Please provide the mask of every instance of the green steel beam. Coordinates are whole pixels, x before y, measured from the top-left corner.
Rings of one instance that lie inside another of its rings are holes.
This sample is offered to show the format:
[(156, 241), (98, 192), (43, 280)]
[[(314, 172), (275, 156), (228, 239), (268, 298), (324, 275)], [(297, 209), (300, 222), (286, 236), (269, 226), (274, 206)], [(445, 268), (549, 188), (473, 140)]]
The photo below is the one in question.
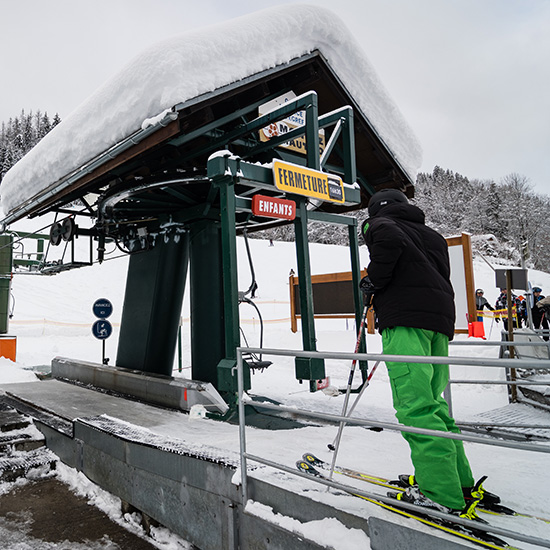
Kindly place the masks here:
[(327, 223), (337, 225), (357, 225), (357, 221), (354, 217), (345, 215), (335, 214), (323, 212), (313, 210), (308, 212), (308, 216), (309, 220)]
[[(223, 310), (225, 350), (225, 357), (217, 364), (217, 390), (236, 396), (237, 390), (236, 348), (240, 346), (240, 333), (238, 287), (238, 275), (236, 237), (236, 201), (233, 178), (225, 177), (214, 182), (215, 186), (219, 188), (220, 197), (222, 274), (223, 296)], [(245, 389), (250, 389), (250, 370), (245, 368)]]
[(240, 344), (239, 323), (237, 265), (235, 203), (234, 184), (232, 178), (226, 178), (226, 180), (218, 183), (220, 194), (222, 253), (224, 314), (225, 322), (225, 344), (226, 358), (236, 359), (236, 349)]
[(245, 107), (237, 110), (228, 115), (222, 117), (186, 134), (181, 135), (169, 141), (171, 145), (179, 146), (184, 144), (215, 129), (222, 127), (232, 121), (242, 117), (247, 114), (257, 109), (262, 105), (279, 96), (282, 92), (278, 91), (278, 92), (248, 105)]
[(272, 169), (262, 166), (246, 162), (240, 159), (228, 156), (216, 156), (209, 159), (207, 165), (207, 176), (213, 180), (229, 175), (239, 178), (239, 184), (256, 184), (255, 186), (259, 188), (265, 187), (266, 188), (275, 189), (273, 181), (273, 176)]
[(166, 193), (178, 199), (178, 200), (186, 202), (190, 204), (197, 204), (197, 200), (190, 194), (181, 190), (182, 189), (176, 189), (172, 187), (167, 187), (162, 189)]
[[(249, 185), (258, 189), (264, 189), (279, 192), (274, 185), (272, 169), (244, 161), (238, 158), (217, 156), (210, 159), (207, 165), (207, 173), (209, 178), (216, 179), (228, 175), (238, 178), (239, 185)], [(360, 193), (360, 189), (348, 185), (344, 185), (344, 199), (346, 204), (359, 204), (361, 200)]]
[(344, 181), (354, 184), (357, 178), (356, 160), (355, 151), (355, 142), (354, 119), (353, 110), (349, 106), (347, 115), (344, 119), (344, 130), (342, 136), (342, 140), (344, 152)]
[(325, 168), (325, 164), (333, 150), (338, 138), (340, 137), (342, 130), (343, 123), (341, 118), (336, 124), (328, 142), (326, 143), (325, 148), (322, 153), (320, 161), (322, 168)]
[(121, 367), (171, 376), (175, 353), (189, 258), (189, 234), (184, 232), (177, 241), (173, 239), (158, 239), (156, 244), (151, 250), (130, 256), (117, 353), (116, 364)]
[(198, 219), (189, 225), (190, 230), (189, 251), (190, 314), (191, 322), (191, 373), (193, 379), (212, 383), (218, 389), (218, 364), (225, 356), (225, 335), (223, 301), (223, 274), (221, 244), (221, 227), (219, 216), (217, 220), (207, 219)]
[(37, 259), (38, 261), (42, 261), (44, 258), (44, 239), (39, 239), (37, 243)]
[(320, 162), (318, 141), (319, 129), (317, 95), (311, 98), (311, 103), (307, 105), (305, 110), (306, 118), (306, 153), (307, 165), (308, 167), (316, 170), (320, 170)]
[[(247, 123), (241, 125), (231, 131), (224, 134), (217, 139), (206, 145), (193, 150), (184, 156), (188, 159), (224, 148), (230, 143), (248, 134), (258, 131), (272, 123), (279, 121), (300, 110), (306, 110), (306, 127), (309, 123), (307, 120), (315, 118), (311, 123), (317, 130), (316, 137), (318, 133), (317, 104), (317, 92), (311, 91), (296, 98), (286, 103), (280, 107)], [(311, 159), (313, 165), (309, 167), (315, 167), (314, 158)], [(318, 153), (316, 155), (318, 161)]]
[[(307, 200), (301, 196), (296, 199), (298, 215), (294, 221), (295, 231), (297, 263), (299, 282), (299, 288), (303, 347), (304, 351), (316, 351), (316, 345), (313, 296), (307, 229), (308, 223)], [(325, 377), (324, 359), (310, 358), (295, 358), (296, 378), (300, 380), (319, 380)]]

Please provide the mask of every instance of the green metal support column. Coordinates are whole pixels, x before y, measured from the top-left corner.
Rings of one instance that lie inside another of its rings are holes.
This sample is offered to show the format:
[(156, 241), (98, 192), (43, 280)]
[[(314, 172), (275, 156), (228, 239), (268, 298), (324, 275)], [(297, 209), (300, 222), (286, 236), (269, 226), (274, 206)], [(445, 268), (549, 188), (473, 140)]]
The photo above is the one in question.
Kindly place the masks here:
[[(225, 178), (215, 184), (219, 186), (220, 196), (222, 265), (225, 348), (225, 356), (219, 363), (217, 367), (218, 375), (217, 387), (219, 391), (234, 394), (237, 390), (236, 355), (236, 349), (240, 344), (238, 285), (238, 275), (236, 237), (236, 218), (235, 213), (236, 201), (233, 178)], [(245, 367), (245, 390), (250, 389), (250, 374), (249, 369)]]
[(220, 185), (221, 234), (222, 244), (223, 286), (225, 329), (225, 348), (226, 358), (236, 359), (236, 349), (240, 344), (238, 300), (238, 277), (236, 237), (235, 196), (233, 179), (228, 179), (226, 184)]
[(311, 102), (305, 109), (306, 117), (306, 163), (308, 167), (316, 170), (320, 170), (319, 139), (319, 128), (318, 105), (318, 100), (317, 95), (312, 95)]
[(223, 277), (221, 253), (221, 229), (219, 221), (205, 218), (192, 224), (190, 230), (190, 289), (191, 349), (192, 379), (213, 383), (217, 388), (217, 366), (220, 360), (225, 357), (225, 344), (223, 298)]
[(166, 243), (163, 237), (158, 238), (155, 247), (148, 251), (134, 254), (130, 257), (116, 362), (117, 366), (148, 372), (170, 376), (172, 372), (188, 264), (188, 233), (181, 234), (178, 240), (170, 239)]
[(342, 138), (344, 158), (344, 181), (350, 184), (355, 183), (357, 178), (355, 155), (355, 141), (354, 120), (353, 109), (349, 108), (347, 111), (347, 116), (344, 123), (344, 131), (342, 134)]
[(0, 334), (5, 334), (8, 332), (9, 320), (9, 307), (11, 284), (13, 261), (13, 237), (10, 235), (0, 235)]
[[(301, 320), (303, 347), (304, 351), (316, 351), (316, 340), (314, 320), (314, 308), (308, 240), (308, 229), (307, 199), (299, 197), (296, 201), (297, 205), (297, 215), (294, 221), (295, 229), (297, 262), (299, 281)], [(296, 379), (317, 380), (325, 377), (324, 359), (311, 358), (296, 358), (295, 362), (296, 372)]]

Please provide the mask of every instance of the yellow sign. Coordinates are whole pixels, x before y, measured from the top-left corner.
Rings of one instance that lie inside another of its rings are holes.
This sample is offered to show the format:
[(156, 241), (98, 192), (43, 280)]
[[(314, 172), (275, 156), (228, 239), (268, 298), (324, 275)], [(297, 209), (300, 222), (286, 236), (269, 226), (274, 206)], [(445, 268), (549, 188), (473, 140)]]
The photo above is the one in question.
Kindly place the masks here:
[(325, 201), (340, 203), (344, 203), (344, 192), (343, 183), (340, 177), (334, 175), (286, 162), (274, 159), (273, 164), (274, 179), (276, 187), (283, 192), (297, 194), (315, 198)]

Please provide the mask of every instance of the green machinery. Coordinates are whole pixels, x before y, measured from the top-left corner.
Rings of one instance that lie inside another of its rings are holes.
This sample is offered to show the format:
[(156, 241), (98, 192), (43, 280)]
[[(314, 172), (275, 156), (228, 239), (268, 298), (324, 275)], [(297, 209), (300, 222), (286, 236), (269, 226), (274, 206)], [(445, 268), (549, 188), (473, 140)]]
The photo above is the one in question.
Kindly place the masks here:
[[(177, 106), (152, 128), (141, 130), (59, 182), (45, 194), (13, 211), (4, 221), (5, 225), (21, 218), (55, 212), (58, 218), (51, 228), (49, 249), (83, 236), (90, 239), (90, 257), (84, 262), (71, 258), (53, 264), (42, 258), (42, 272), (51, 273), (104, 261), (106, 246), (112, 243), (130, 256), (116, 365), (149, 373), (171, 375), (176, 347), (185, 281), (189, 280), (191, 304), (191, 357), (192, 379), (211, 382), (229, 403), (236, 390), (236, 348), (240, 346), (237, 277), (236, 237), (244, 230), (251, 232), (290, 223), (294, 224), (302, 319), (303, 350), (316, 350), (316, 342), (308, 242), (308, 222), (317, 221), (347, 226), (357, 321), (361, 311), (358, 283), (360, 269), (356, 218), (343, 214), (366, 206), (369, 197), (378, 189), (397, 186), (412, 195), (412, 182), (317, 51), (283, 67), (270, 70), (201, 98)], [(270, 215), (254, 212), (254, 196), (261, 194), (271, 199), (292, 201), (295, 219), (275, 219)], [(296, 358), (296, 378), (312, 382), (326, 376), (322, 360)], [(279, 181), (273, 163), (279, 161), (307, 172), (308, 188), (299, 175), (288, 181)], [(305, 122), (265, 140), (259, 135), (263, 129), (282, 125), (298, 112)], [(258, 117), (261, 106), (291, 92), (292, 97), (277, 108)], [(320, 132), (325, 131), (326, 142), (320, 153)]]
[[(37, 272), (45, 267), (45, 243), (49, 241), (49, 235), (41, 234), (34, 234), (27, 232), (11, 232), (0, 235), (0, 334), (8, 334), (10, 313), (11, 283), (14, 269), (22, 268), (30, 272), (34, 271)], [(23, 240), (28, 244), (34, 243), (33, 251), (27, 250), (25, 253)]]
[(12, 256), (12, 248), (13, 244), (11, 235), (0, 235), (0, 334), (6, 334), (8, 331), (11, 281), (13, 263)]

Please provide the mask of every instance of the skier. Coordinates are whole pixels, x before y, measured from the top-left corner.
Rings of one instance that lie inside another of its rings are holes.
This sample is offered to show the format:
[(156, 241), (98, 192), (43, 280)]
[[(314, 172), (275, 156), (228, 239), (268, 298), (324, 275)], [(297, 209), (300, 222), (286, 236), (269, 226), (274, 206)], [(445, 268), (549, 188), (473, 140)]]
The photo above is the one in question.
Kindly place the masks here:
[[(374, 194), (368, 205), (369, 218), (362, 224), (362, 233), (370, 254), (370, 262), (367, 269), (368, 275), (361, 282), (361, 290), (367, 295), (372, 294), (385, 354), (436, 356), (448, 356), (448, 341), (453, 338), (455, 319), (454, 293), (450, 280), (450, 267), (447, 243), (441, 235), (425, 225), (425, 217), (422, 210), (410, 204), (403, 193), (394, 189), (384, 189)], [(479, 519), (474, 509), (483, 497), (496, 503), (501, 499), (483, 490), (479, 483), (475, 483), (462, 441), (403, 432), (403, 436), (408, 442), (415, 471), (414, 476), (400, 476), (411, 478), (410, 486), (396, 497), (400, 500), (473, 519)], [(396, 362), (386, 361), (397, 419), (404, 425), (447, 432), (459, 433), (442, 393), (449, 380), (449, 365)]]
[[(500, 322), (500, 316), (502, 315), (505, 332), (508, 330), (507, 295), (507, 288), (500, 288), (501, 291), (497, 300), (495, 304), (495, 310), (497, 310), (497, 315), (495, 318), (496, 322)], [(520, 304), (516, 295), (512, 293), (512, 304), (513, 324), (513, 328), (518, 328), (517, 320)]]
[[(545, 296), (541, 294), (542, 290), (540, 287), (534, 287), (533, 290), (534, 307), (532, 309), (532, 314), (533, 324), (535, 329), (539, 329), (542, 324), (542, 329), (549, 330), (550, 327), (548, 321), (547, 315), (543, 307), (538, 307), (541, 302), (545, 299)], [(545, 341), (549, 341), (549, 336), (547, 332), (543, 337)], [(542, 305), (544, 305), (544, 301)]]
[(494, 311), (494, 308), (492, 307), (484, 296), (484, 291), (481, 289), (476, 289), (476, 309), (478, 313), (477, 320), (479, 321), (483, 321), (483, 308), (485, 307), (491, 311)]

